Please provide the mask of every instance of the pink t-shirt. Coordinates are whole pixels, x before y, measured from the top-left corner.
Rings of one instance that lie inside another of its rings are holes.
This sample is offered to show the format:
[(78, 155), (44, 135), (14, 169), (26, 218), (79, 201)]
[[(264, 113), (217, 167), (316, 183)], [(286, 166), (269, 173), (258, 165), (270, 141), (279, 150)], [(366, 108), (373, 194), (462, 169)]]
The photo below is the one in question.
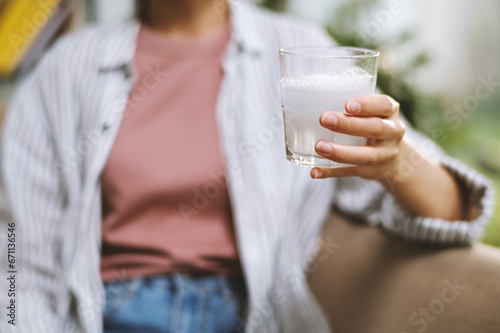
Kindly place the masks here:
[(224, 175), (225, 167), (217, 126), (215, 112), (219, 88), (223, 78), (222, 61), (230, 35), (229, 27), (211, 37), (186, 41), (170, 40), (143, 26), (139, 33), (135, 58), (135, 66), (138, 78), (129, 99), (125, 115), (102, 176), (103, 209), (101, 274), (103, 281), (126, 277), (180, 273), (192, 275), (221, 274), (241, 274), (240, 266), (232, 222), (230, 202)]

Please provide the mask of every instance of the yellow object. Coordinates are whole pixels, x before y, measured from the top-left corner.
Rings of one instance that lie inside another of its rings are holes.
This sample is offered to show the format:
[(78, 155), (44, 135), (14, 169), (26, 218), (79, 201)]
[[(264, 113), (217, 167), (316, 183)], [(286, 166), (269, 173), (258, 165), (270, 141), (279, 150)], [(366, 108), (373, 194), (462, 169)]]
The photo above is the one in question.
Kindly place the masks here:
[(59, 4), (61, 0), (9, 0), (2, 6), (0, 14), (0, 76), (7, 76), (14, 72), (26, 53), (34, 42), (39, 34), (56, 12)]

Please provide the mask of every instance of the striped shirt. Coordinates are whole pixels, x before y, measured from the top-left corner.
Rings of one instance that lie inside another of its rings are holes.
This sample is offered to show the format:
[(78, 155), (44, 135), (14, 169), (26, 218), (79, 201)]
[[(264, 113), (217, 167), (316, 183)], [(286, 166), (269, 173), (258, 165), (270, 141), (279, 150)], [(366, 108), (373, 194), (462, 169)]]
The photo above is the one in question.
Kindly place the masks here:
[[(406, 135), (415, 141), (422, 151), (443, 164), (467, 192), (470, 206), (481, 214), (473, 221), (447, 221), (408, 214), (379, 183), (356, 178), (312, 180), (308, 170), (286, 161), (279, 89), (279, 47), (306, 45), (329, 45), (333, 43), (324, 31), (291, 18), (265, 12), (241, 1), (231, 3), (232, 39), (223, 63), (224, 77), (219, 94), (216, 113), (226, 164), (228, 186), (242, 266), (249, 292), (248, 315), (240, 319), (241, 331), (252, 332), (330, 332), (328, 324), (307, 285), (306, 269), (317, 248), (320, 229), (332, 205), (345, 212), (407, 239), (444, 244), (468, 244), (479, 238), (492, 212), (493, 196), (491, 186), (485, 178), (443, 153), (434, 143), (410, 129)], [(9, 325), (2, 314), (0, 332), (46, 333), (102, 332), (103, 285), (99, 273), (101, 234), (101, 199), (100, 176), (120, 125), (136, 77), (131, 68), (139, 26), (138, 22), (128, 22), (115, 26), (89, 28), (60, 40), (46, 55), (34, 71), (18, 88), (10, 107), (2, 144), (1, 185), (1, 232), (6, 234), (9, 223), (16, 223), (16, 326)], [(168, 74), (157, 68), (149, 68), (153, 80), (168, 80)], [(0, 299), (0, 308), (5, 312), (7, 299), (4, 294)], [(1, 278), (0, 291), (8, 290), (7, 279)], [(7, 267), (6, 256), (1, 255), (1, 267)], [(151, 86), (144, 85), (145, 95)]]

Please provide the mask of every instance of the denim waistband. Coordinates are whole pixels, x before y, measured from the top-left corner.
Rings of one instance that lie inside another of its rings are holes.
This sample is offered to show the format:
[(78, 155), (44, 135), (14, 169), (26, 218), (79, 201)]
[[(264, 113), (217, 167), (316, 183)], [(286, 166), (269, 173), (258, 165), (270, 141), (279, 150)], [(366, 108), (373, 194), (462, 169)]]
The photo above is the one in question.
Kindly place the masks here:
[(104, 284), (105, 288), (112, 291), (134, 293), (142, 287), (168, 288), (174, 291), (186, 289), (196, 290), (212, 290), (212, 292), (219, 292), (223, 295), (227, 293), (235, 294), (244, 297), (246, 294), (246, 288), (243, 276), (213, 276), (193, 277), (180, 274), (173, 274), (166, 276), (144, 276), (120, 279), (108, 281)]

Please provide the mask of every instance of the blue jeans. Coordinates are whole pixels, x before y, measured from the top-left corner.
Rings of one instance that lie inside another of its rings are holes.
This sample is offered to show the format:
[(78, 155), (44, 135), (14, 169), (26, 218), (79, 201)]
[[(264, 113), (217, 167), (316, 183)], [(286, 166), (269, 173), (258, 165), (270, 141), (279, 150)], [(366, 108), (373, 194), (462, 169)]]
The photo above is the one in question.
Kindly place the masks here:
[(106, 303), (103, 315), (105, 333), (125, 333), (129, 332), (146, 333), (188, 333), (197, 332), (218, 333), (243, 332), (243, 320), (238, 320), (245, 309), (246, 301), (246, 290), (242, 277), (225, 277), (217, 276), (198, 278), (192, 278), (181, 275), (144, 277), (112, 281), (105, 284)]

